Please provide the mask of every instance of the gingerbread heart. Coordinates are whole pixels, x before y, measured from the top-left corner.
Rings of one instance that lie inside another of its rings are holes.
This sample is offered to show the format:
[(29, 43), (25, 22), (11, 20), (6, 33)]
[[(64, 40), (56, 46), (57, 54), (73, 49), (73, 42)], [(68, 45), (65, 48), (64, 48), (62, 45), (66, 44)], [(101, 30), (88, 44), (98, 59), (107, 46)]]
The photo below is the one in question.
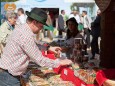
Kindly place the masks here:
[(15, 10), (16, 9), (16, 5), (14, 3), (10, 4), (8, 4), (8, 3), (4, 5), (4, 9), (8, 11), (11, 10)]

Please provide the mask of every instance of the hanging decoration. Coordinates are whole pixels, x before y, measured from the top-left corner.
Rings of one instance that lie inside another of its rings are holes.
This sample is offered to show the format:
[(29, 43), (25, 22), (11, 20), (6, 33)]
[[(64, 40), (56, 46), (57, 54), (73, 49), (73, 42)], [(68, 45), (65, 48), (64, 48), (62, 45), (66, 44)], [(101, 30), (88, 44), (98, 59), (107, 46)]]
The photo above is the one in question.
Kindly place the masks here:
[(10, 3), (6, 3), (4, 6), (4, 9), (7, 11), (11, 10), (12, 11), (16, 9), (16, 5), (14, 3), (8, 4)]

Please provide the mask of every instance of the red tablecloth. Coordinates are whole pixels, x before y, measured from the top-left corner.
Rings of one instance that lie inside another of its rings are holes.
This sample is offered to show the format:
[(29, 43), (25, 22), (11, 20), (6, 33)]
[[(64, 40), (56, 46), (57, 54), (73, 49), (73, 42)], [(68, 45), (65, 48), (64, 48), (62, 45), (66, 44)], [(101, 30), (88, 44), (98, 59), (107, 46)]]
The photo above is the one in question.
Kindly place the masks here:
[[(61, 66), (57, 68), (54, 68), (54, 72), (58, 73), (56, 74), (61, 74), (61, 78), (64, 80), (74, 82), (72, 83), (76, 85), (74, 86), (97, 86), (99, 85), (87, 84), (85, 83), (77, 77), (75, 76), (74, 75), (74, 71), (65, 66)], [(52, 52), (48, 52), (47, 56), (46, 54), (45, 56), (51, 59), (56, 59), (53, 53)], [(44, 56), (44, 52), (42, 52), (43, 54)]]
[[(46, 56), (44, 52), (41, 53), (48, 58), (56, 60), (54, 59), (56, 59), (53, 53), (52, 52), (48, 52), (48, 54)], [(54, 68), (54, 72), (58, 74), (61, 73), (61, 70), (66, 67), (62, 66), (64, 67), (61, 66), (57, 68)]]
[(107, 80), (107, 79), (111, 79), (115, 78), (115, 69), (108, 69), (106, 70), (101, 70), (97, 72), (96, 79), (99, 85), (100, 86), (102, 86), (103, 82)]
[(74, 71), (68, 68), (64, 68), (61, 72), (61, 78), (64, 80), (74, 82), (72, 83), (76, 86), (99, 86), (97, 85), (91, 84), (87, 84), (83, 81), (78, 78), (79, 77), (74, 76)]

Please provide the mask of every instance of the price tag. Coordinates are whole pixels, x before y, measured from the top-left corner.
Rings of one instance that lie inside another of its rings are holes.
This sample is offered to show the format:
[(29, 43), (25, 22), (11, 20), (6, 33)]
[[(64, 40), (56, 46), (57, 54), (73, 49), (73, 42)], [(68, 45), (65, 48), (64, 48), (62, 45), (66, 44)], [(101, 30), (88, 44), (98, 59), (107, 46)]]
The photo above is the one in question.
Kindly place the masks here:
[(45, 51), (45, 55), (47, 55), (47, 51)]
[(67, 71), (68, 70), (64, 69), (64, 74), (67, 75)]

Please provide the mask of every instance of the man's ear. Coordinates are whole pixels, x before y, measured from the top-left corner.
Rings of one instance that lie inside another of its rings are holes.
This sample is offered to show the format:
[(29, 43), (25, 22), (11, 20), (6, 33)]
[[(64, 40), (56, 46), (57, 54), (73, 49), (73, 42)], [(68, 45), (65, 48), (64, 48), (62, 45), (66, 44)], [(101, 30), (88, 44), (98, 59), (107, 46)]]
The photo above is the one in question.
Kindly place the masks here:
[(35, 24), (39, 23), (35, 20), (33, 20), (33, 24), (37, 25)]
[(34, 19), (32, 22), (34, 25), (36, 23)]
[(31, 23), (31, 26), (34, 27), (35, 23), (34, 19)]

